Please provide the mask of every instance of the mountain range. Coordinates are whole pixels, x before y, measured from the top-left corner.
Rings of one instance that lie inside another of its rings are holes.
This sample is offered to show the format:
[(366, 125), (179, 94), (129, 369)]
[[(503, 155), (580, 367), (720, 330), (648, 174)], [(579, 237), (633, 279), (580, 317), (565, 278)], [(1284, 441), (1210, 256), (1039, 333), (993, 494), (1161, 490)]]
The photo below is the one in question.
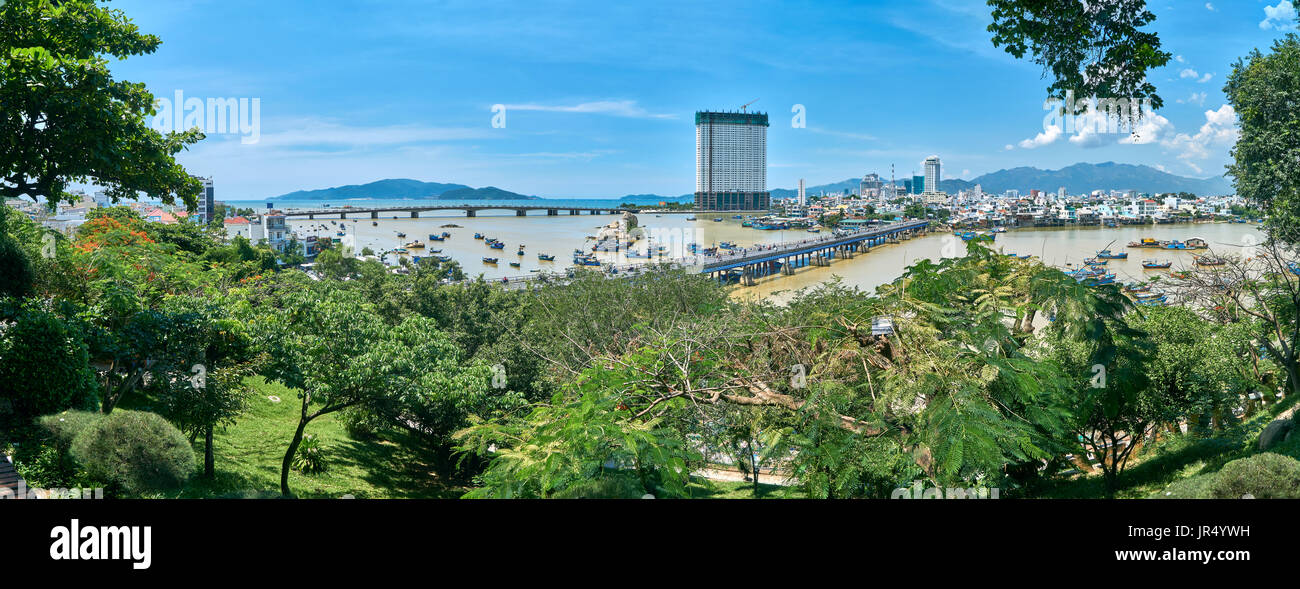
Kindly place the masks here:
[[(1043, 170), (1031, 167), (1019, 167), (985, 174), (970, 180), (954, 179), (941, 180), (941, 189), (951, 194), (970, 189), (978, 184), (985, 193), (1002, 193), (1008, 190), (1017, 190), (1023, 195), (1034, 189), (1052, 192), (1064, 186), (1069, 194), (1084, 194), (1096, 190), (1136, 191), (1140, 193), (1157, 193), (1186, 192), (1202, 196), (1224, 195), (1234, 193), (1231, 183), (1224, 176), (1201, 179), (1178, 176), (1147, 166), (1106, 162), (1097, 164), (1079, 163), (1057, 170)], [(841, 193), (846, 189), (856, 193), (860, 186), (860, 178), (851, 178), (844, 181), (806, 188), (806, 194)], [(786, 198), (797, 196), (796, 189), (773, 189), (772, 198)]]
[[(1026, 195), (1033, 189), (1053, 192), (1064, 186), (1069, 194), (1085, 194), (1095, 190), (1134, 191), (1151, 194), (1177, 192), (1185, 192), (1203, 196), (1233, 194), (1232, 184), (1224, 176), (1201, 179), (1178, 176), (1147, 166), (1107, 162), (1097, 164), (1079, 163), (1057, 170), (1043, 170), (1031, 167), (1018, 167), (985, 174), (970, 180), (948, 179), (940, 181), (942, 190), (951, 194), (980, 185), (984, 192), (998, 194), (1012, 189)], [(523, 195), (494, 187), (473, 188), (463, 184), (428, 182), (406, 179), (387, 179), (365, 184), (291, 192), (274, 198), (281, 200), (343, 200), (364, 198), (381, 199), (423, 199), (451, 201), (492, 200), (532, 200), (540, 197)], [(807, 187), (806, 194), (857, 192), (860, 187), (860, 178), (852, 178), (838, 182)], [(682, 202), (691, 200), (694, 195), (664, 196), (649, 194), (624, 195), (616, 201), (649, 204), (659, 201)], [(788, 198), (797, 196), (797, 189), (771, 189), (772, 198)]]

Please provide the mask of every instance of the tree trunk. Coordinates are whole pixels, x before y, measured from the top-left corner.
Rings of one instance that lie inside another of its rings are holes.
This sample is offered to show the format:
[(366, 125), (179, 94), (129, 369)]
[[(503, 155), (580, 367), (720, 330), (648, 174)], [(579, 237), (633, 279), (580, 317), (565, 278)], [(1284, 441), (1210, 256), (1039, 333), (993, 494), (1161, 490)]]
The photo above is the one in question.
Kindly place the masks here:
[(289, 472), (292, 460), (303, 437), (305, 428), (309, 420), (306, 414), (306, 408), (304, 404), (303, 415), (296, 429), (295, 434), (287, 450), (282, 462), (281, 481), (281, 488), (282, 496), (286, 498), (292, 498), (293, 496), (289, 488), (288, 481)]
[(214, 428), (210, 424), (205, 431), (205, 446), (204, 469), (204, 476), (209, 479), (214, 478)]
[(759, 477), (760, 469), (757, 457), (756, 446), (752, 437), (750, 440), (749, 450), (753, 474), (753, 486), (755, 498), (761, 498), (761, 490), (759, 482)]

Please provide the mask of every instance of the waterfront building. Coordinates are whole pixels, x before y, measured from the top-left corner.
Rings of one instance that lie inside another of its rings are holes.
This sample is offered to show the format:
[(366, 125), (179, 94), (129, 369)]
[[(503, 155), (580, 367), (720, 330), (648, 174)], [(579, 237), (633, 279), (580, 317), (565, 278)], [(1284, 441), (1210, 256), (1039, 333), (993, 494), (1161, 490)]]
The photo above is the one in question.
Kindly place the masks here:
[(769, 123), (767, 114), (701, 111), (696, 113), (696, 154), (697, 172), (695, 198), (696, 208), (704, 210), (764, 210), (770, 208), (770, 194), (766, 185), (766, 134)]
[(194, 177), (203, 184), (203, 191), (199, 194), (196, 220), (201, 224), (206, 224), (210, 222), (215, 214), (215, 209), (213, 179), (210, 177)]

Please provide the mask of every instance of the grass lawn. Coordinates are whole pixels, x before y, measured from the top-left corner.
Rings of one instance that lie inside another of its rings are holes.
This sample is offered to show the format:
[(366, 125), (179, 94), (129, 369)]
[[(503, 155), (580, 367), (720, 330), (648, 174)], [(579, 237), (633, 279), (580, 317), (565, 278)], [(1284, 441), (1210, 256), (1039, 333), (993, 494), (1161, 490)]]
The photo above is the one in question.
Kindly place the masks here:
[[(405, 438), (405, 433), (393, 435), (389, 439), (353, 440), (336, 414), (330, 414), (312, 421), (305, 431), (318, 437), (325, 451), (327, 470), (313, 476), (290, 470), (289, 486), (299, 498), (340, 498), (347, 494), (357, 498), (458, 498), (468, 490), (442, 481), (431, 466), (433, 457), (418, 450), (419, 445)], [(209, 481), (196, 476), (184, 490), (169, 496), (189, 498), (242, 498), (279, 497), (280, 469), (284, 453), (295, 432), (301, 405), (294, 391), (277, 384), (264, 382), (259, 379), (248, 410), (235, 425), (215, 432), (215, 478)], [(202, 466), (203, 446), (201, 438), (195, 445), (197, 463)], [(278, 403), (268, 399), (273, 395), (280, 398)]]

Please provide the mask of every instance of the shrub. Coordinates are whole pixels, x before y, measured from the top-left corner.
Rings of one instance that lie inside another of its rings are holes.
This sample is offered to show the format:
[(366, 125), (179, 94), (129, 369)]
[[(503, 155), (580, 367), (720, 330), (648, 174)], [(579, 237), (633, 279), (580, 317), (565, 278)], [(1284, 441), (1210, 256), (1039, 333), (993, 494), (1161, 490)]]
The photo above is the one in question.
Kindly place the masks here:
[(117, 410), (92, 424), (76, 435), (72, 447), (72, 455), (85, 469), (90, 476), (105, 481), (111, 486), (135, 495), (177, 488), (183, 485), (194, 472), (195, 463), (193, 450), (182, 433), (162, 417), (152, 413), (123, 410)]
[(322, 472), (326, 469), (325, 458), (325, 452), (317, 437), (313, 434), (307, 434), (301, 441), (296, 451), (292, 465), (295, 469), (307, 474), (313, 474)]
[(615, 473), (579, 482), (569, 488), (554, 494), (553, 498), (570, 499), (631, 499), (642, 498), (646, 493), (644, 486), (635, 476), (623, 473)]
[(102, 417), (99, 412), (79, 411), (66, 411), (61, 413), (44, 416), (38, 419), (38, 434), (29, 441), (18, 445), (14, 455), (15, 467), (24, 477), (31, 486), (50, 488), (95, 487), (100, 485), (86, 484), (89, 479), (71, 455), (72, 442), (77, 435)]
[(1300, 498), (1300, 460), (1268, 452), (1249, 457), (1229, 462), (1221, 469), (1210, 486), (1211, 497), (1224, 499), (1239, 498), (1248, 493), (1257, 498)]
[(1212, 473), (1179, 480), (1171, 484), (1165, 489), (1154, 494), (1151, 498), (1180, 499), (1206, 499), (1211, 498), (1211, 487), (1217, 479), (1217, 473)]
[(79, 331), (52, 312), (34, 303), (20, 304), (0, 299), (0, 362), (0, 427), (15, 432), (26, 430), (40, 416), (70, 409), (90, 409), (95, 405), (98, 388), (89, 362), (89, 354)]

